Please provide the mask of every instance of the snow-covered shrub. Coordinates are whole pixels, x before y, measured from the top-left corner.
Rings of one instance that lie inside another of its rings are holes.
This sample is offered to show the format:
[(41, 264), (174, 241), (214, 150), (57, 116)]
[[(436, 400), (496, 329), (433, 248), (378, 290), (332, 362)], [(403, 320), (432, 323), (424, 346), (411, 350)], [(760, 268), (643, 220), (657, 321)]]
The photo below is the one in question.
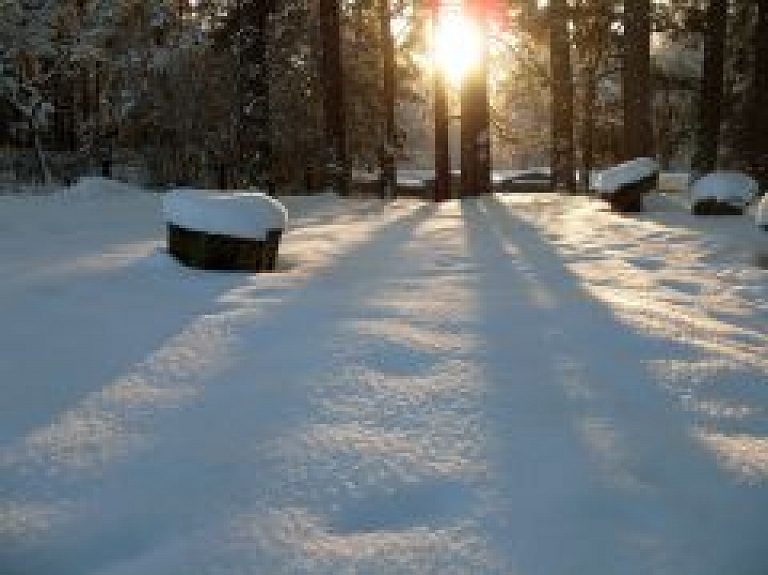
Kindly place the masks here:
[(274, 269), (280, 237), (287, 223), (287, 212), (279, 201), (265, 194), (257, 192), (219, 192), (191, 189), (177, 189), (166, 194), (163, 203), (163, 213), (168, 229), (168, 240), (169, 252), (186, 265), (207, 269), (261, 271)]
[(691, 203), (693, 213), (699, 215), (730, 214), (736, 215), (742, 214), (747, 205), (754, 199), (760, 189), (757, 182), (745, 173), (734, 171), (717, 171), (706, 175), (694, 181), (690, 188)]

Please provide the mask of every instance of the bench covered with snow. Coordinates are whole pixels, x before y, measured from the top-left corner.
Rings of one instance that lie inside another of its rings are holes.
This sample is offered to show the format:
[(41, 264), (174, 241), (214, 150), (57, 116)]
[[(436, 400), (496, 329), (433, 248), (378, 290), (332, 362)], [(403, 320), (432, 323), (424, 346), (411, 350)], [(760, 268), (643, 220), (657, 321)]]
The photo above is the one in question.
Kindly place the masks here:
[(745, 173), (733, 171), (717, 171), (706, 175), (694, 181), (690, 188), (692, 212), (697, 215), (738, 215), (743, 214), (746, 207), (758, 195), (759, 187), (757, 182)]
[(274, 198), (259, 192), (230, 192), (187, 189), (177, 189), (166, 194), (163, 201), (163, 213), (168, 232), (168, 248), (170, 253), (185, 265), (204, 269), (217, 270), (270, 271), (275, 268), (280, 237), (287, 223), (287, 215), (284, 206)]
[(653, 158), (640, 157), (609, 168), (597, 174), (593, 187), (597, 195), (609, 202), (613, 210), (621, 212), (637, 212), (644, 210), (643, 201), (644, 196), (658, 186), (659, 166)]

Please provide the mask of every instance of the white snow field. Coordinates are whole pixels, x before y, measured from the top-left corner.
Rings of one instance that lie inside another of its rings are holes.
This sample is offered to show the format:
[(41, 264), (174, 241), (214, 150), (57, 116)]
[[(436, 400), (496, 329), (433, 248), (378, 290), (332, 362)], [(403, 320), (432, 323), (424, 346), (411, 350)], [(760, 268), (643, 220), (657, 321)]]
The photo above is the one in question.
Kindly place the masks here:
[(290, 217), (276, 274), (208, 273), (182, 267), (165, 254), (160, 195), (123, 188), (111, 191), (0, 198), (0, 573), (11, 575), (319, 574), (692, 575), (752, 575), (768, 573), (768, 272), (756, 264), (767, 235), (748, 218), (695, 219), (679, 195), (650, 198), (645, 214), (622, 217), (591, 198), (517, 194), (443, 203), (339, 199), (332, 195), (282, 198)]

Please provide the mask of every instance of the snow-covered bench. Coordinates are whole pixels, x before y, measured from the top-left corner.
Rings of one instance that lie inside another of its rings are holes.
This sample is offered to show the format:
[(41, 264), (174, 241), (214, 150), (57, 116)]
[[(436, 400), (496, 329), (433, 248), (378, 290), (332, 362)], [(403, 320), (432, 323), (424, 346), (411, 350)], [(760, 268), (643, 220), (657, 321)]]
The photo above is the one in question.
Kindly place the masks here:
[(706, 175), (694, 181), (690, 188), (691, 206), (693, 214), (700, 215), (738, 215), (743, 214), (746, 207), (756, 196), (759, 190), (759, 186), (757, 182), (745, 173), (734, 171), (717, 171)]
[(284, 206), (275, 199), (265, 194), (256, 192), (227, 192), (186, 189), (177, 189), (166, 194), (163, 203), (163, 214), (167, 225), (169, 253), (187, 266), (212, 270), (270, 271), (275, 269), (280, 238), (288, 220)]
[(659, 174), (659, 166), (653, 158), (640, 157), (609, 168), (597, 174), (593, 187), (598, 196), (610, 203), (613, 210), (620, 212), (638, 212), (644, 210), (643, 201), (644, 196), (657, 187)]
[(430, 183), (429, 178), (421, 179), (409, 177), (398, 177), (396, 191), (397, 197), (413, 198), (426, 199), (430, 193)]

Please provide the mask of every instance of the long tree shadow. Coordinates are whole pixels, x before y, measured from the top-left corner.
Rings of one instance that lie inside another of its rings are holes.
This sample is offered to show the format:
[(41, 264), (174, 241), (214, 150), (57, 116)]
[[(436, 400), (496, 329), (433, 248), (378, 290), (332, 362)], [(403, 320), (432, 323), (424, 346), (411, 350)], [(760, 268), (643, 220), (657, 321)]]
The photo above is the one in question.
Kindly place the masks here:
[[(469, 247), (480, 267), (476, 282), (478, 312), (487, 338), (482, 356), (490, 386), (489, 417), (494, 479), (509, 518), (508, 537), (498, 545), (509, 550), (521, 573), (697, 573), (748, 572), (746, 567), (767, 562), (758, 535), (768, 524), (754, 501), (766, 501), (765, 488), (758, 493), (723, 474), (694, 438), (689, 422), (660, 388), (647, 366), (654, 360), (696, 357), (696, 350), (670, 339), (639, 332), (620, 320), (609, 307), (593, 298), (540, 233), (493, 197), (463, 203)], [(712, 521), (701, 522), (703, 508)], [(726, 539), (724, 533), (740, 534)]]
[[(409, 239), (413, 228), (435, 211), (431, 205), (422, 205), (392, 218), (335, 259), (330, 268), (297, 279), (281, 273), (256, 278), (219, 303), (224, 307), (197, 320), (150, 360), (125, 376), (125, 387), (62, 416), (60, 421), (34, 432), (0, 459), (3, 481), (2, 500), (23, 510), (33, 502), (50, 511), (46, 524), (37, 532), (0, 542), (0, 564), (16, 573), (86, 572), (134, 558), (175, 539), (232, 516), (255, 501), (268, 501), (278, 479), (266, 447), (279, 431), (304, 425), (309, 410), (306, 374), (326, 375), (339, 370), (338, 344), (345, 324), (382, 280), (380, 262), (394, 256)], [(144, 402), (129, 393), (151, 388), (152, 401)], [(86, 433), (73, 437), (67, 423), (74, 422)], [(162, 411), (162, 397), (170, 397), (171, 409)], [(384, 274), (397, 274), (397, 269), (385, 269)]]

